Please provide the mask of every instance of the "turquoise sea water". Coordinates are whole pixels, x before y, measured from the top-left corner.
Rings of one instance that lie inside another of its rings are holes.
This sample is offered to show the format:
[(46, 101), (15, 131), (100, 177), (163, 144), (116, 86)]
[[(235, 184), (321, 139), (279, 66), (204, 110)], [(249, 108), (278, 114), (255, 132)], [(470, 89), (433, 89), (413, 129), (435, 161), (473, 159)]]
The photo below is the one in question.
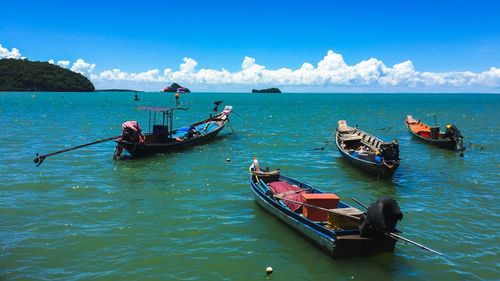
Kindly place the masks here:
[[(235, 115), (231, 117), (234, 133), (227, 127), (214, 142), (180, 152), (131, 161), (112, 161), (114, 142), (109, 142), (50, 157), (37, 169), (32, 161), (36, 151), (42, 154), (119, 134), (123, 121), (136, 120), (147, 130), (148, 113), (135, 110), (136, 105), (172, 105), (173, 96), (160, 93), (140, 93), (140, 102), (134, 102), (132, 93), (0, 93), (0, 121), (4, 128), (0, 144), (0, 280), (266, 280), (265, 267), (273, 266), (272, 280), (498, 280), (500, 273), (499, 263), (500, 195), (499, 95), (375, 94), (245, 94), (191, 93), (182, 96), (182, 101), (189, 104), (190, 110), (176, 114), (175, 124), (181, 126), (207, 117), (213, 101), (220, 100), (234, 106)], [(405, 215), (399, 226), (405, 236), (444, 253), (443, 258), (399, 242), (394, 253), (365, 258), (334, 260), (255, 204), (246, 173), (252, 157), (257, 155), (262, 166), (279, 167), (287, 175), (304, 181), (325, 191), (337, 193), (344, 201), (353, 196), (368, 204), (381, 195), (392, 195), (398, 202)], [(399, 139), (402, 161), (392, 180), (380, 180), (346, 164), (333, 146), (318, 150), (332, 134), (339, 118), (385, 140)], [(407, 113), (433, 124), (431, 113), (437, 113), (438, 123), (452, 122), (460, 128), (468, 148), (463, 159), (453, 152), (429, 146), (412, 138), (402, 125)]]

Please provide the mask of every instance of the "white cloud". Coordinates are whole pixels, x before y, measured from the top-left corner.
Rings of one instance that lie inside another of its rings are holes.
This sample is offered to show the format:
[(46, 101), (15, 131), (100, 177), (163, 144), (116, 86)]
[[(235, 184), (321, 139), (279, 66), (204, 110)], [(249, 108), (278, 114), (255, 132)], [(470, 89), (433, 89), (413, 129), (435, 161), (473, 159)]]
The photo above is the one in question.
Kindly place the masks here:
[[(404, 89), (426, 90), (424, 89), (473, 90), (479, 88), (497, 91), (500, 89), (500, 69), (496, 66), (479, 73), (468, 71), (456, 72), (418, 72), (410, 59), (387, 67), (382, 61), (375, 58), (371, 58), (352, 65), (348, 65), (341, 54), (329, 50), (323, 58), (314, 65), (306, 61), (297, 69), (286, 68), (268, 69), (263, 65), (258, 64), (255, 58), (245, 56), (241, 64), (241, 69), (233, 72), (223, 69), (197, 69), (199, 62), (189, 57), (185, 57), (177, 70), (166, 68), (162, 72), (158, 69), (153, 69), (137, 73), (124, 72), (117, 68), (96, 73), (95, 71), (96, 65), (79, 59), (70, 66), (70, 61), (64, 60), (57, 61), (57, 65), (82, 74), (100, 84), (114, 81), (143, 83), (166, 83), (177, 82), (189, 85), (195, 84), (204, 85), (223, 85), (227, 87), (237, 85), (243, 86), (250, 85), (261, 85), (295, 87), (313, 87), (353, 89), (360, 87), (370, 89), (376, 88), (393, 90)], [(18, 49), (14, 48), (10, 51), (0, 45), (0, 58), (23, 58)], [(49, 63), (55, 64), (54, 60), (49, 60)]]
[[(61, 60), (57, 62), (57, 65), (64, 68), (68, 68), (70, 64), (70, 61), (65, 60)], [(54, 60), (52, 59), (51, 59), (47, 62), (50, 64), (56, 64)], [(83, 64), (84, 63), (82, 59)], [(94, 66), (95, 68), (95, 65)]]
[[(96, 66), (95, 64), (86, 63), (83, 59), (77, 59), (77, 60), (72, 66), (70, 70), (81, 74), (93, 79), (97, 78), (98, 77), (94, 75), (94, 70)], [(66, 64), (66, 61), (60, 61), (58, 62), (63, 62), (63, 64)], [(69, 65), (69, 61), (68, 64), (66, 65)]]
[(487, 71), (485, 71), (479, 74), (474, 76), (470, 81), (471, 86), (472, 85), (481, 85), (493, 87), (500, 87), (500, 68), (492, 67)]
[(500, 84), (500, 69), (493, 67), (489, 70), (481, 73), (465, 72), (450, 72), (444, 73), (422, 72), (416, 71), (412, 62), (408, 60), (388, 67), (381, 61), (375, 58), (362, 61), (354, 65), (349, 65), (344, 62), (343, 56), (330, 50), (315, 66), (306, 62), (298, 69), (283, 68), (271, 70), (257, 63), (255, 59), (247, 56), (244, 57), (239, 71), (230, 72), (224, 69), (219, 70), (213, 69), (205, 69), (195, 70), (198, 64), (193, 58), (184, 58), (177, 71), (167, 68), (160, 74), (159, 70), (155, 69), (140, 73), (128, 73), (115, 69), (102, 72), (98, 78), (102, 81), (114, 81), (112, 80), (143, 82), (163, 82), (168, 83), (174, 81), (189, 84), (222, 85), (265, 85), (288, 86), (341, 86), (345, 87), (368, 86), (417, 88), (422, 87), (466, 87), (483, 86), (497, 88)]
[(0, 59), (21, 59), (23, 58), (20, 52), (17, 48), (12, 48), (10, 52), (7, 48), (2, 47), (1, 43), (0, 45)]
[(467, 88), (471, 89), (478, 86), (496, 89), (500, 86), (500, 68), (493, 67), (481, 73), (474, 73), (469, 71), (437, 73), (431, 72), (420, 72), (416, 70), (412, 62), (408, 60), (388, 67), (381, 61), (375, 58), (362, 61), (354, 65), (346, 64), (342, 55), (329, 50), (325, 56), (314, 66), (306, 61), (299, 69), (282, 68), (271, 70), (262, 65), (258, 64), (254, 58), (245, 56), (238, 71), (230, 72), (224, 69), (219, 70), (213, 69), (205, 69), (195, 70), (198, 64), (193, 58), (184, 58), (177, 71), (167, 67), (161, 75), (159, 70), (155, 69), (140, 73), (128, 73), (115, 69), (102, 72), (98, 77), (98, 81), (114, 81), (112, 80), (143, 82), (170, 82), (174, 81), (189, 84), (220, 85), (265, 85), (299, 87), (308, 86), (373, 87), (392, 88), (419, 89), (428, 87)]
[(391, 68), (387, 68), (382, 62), (382, 67), (380, 73), (384, 76), (378, 79), (379, 84), (384, 85), (389, 85), (393, 86), (400, 85), (405, 85), (414, 86), (416, 81), (415, 79), (417, 75), (414, 69), (413, 63), (408, 60), (406, 61), (395, 65)]
[(57, 62), (57, 65), (64, 68), (68, 68), (70, 64), (70, 61), (66, 60), (61, 60)]
[(115, 80), (120, 81), (126, 81), (147, 82), (167, 82), (158, 74), (161, 72), (157, 69), (150, 70), (145, 72), (137, 73), (130, 73), (124, 72), (119, 69), (112, 69), (114, 70), (109, 70), (101, 72), (96, 78), (98, 80), (107, 80), (111, 81)]
[(189, 73), (193, 72), (196, 67), (198, 63), (194, 60), (191, 58), (186, 57), (183, 59), (184, 63), (180, 65), (180, 71), (184, 73)]

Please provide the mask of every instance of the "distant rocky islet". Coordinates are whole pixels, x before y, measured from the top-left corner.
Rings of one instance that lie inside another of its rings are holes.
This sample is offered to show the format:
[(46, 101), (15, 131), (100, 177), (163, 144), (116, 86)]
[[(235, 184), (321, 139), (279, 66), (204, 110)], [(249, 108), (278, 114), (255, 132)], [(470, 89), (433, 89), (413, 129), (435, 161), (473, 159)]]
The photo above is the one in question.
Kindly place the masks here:
[(163, 92), (175, 92), (182, 91), (186, 93), (192, 92), (187, 88), (182, 86), (177, 83), (173, 82), (170, 86), (165, 87), (162, 91)]
[(282, 93), (280, 89), (278, 88), (276, 88), (272, 87), (274, 88), (260, 89), (261, 90), (256, 89), (252, 89), (252, 93)]

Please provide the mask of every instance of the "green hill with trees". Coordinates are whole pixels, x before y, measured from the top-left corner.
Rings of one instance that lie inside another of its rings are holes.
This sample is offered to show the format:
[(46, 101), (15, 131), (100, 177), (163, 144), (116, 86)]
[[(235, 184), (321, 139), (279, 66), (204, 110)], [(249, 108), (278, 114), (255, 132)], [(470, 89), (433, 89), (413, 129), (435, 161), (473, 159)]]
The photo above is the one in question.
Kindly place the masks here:
[(256, 89), (252, 89), (252, 93), (281, 93), (281, 92), (279, 88), (268, 88), (266, 89), (262, 89), (260, 90)]
[(67, 92), (91, 92), (95, 90), (94, 85), (83, 75), (47, 62), (34, 62), (26, 60), (6, 59), (0, 59), (0, 91), (44, 91)]

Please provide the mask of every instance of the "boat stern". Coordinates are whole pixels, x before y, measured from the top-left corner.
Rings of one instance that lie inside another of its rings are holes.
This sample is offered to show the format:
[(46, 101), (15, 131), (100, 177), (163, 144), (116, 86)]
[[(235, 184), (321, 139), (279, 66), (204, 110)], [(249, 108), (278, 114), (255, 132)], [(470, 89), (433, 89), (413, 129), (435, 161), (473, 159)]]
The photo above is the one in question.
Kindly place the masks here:
[(391, 238), (364, 238), (359, 235), (355, 234), (356, 235), (338, 235), (337, 238), (335, 248), (333, 254), (333, 258), (344, 258), (359, 257), (370, 256), (381, 253), (388, 252), (393, 252), (395, 248), (396, 240)]

